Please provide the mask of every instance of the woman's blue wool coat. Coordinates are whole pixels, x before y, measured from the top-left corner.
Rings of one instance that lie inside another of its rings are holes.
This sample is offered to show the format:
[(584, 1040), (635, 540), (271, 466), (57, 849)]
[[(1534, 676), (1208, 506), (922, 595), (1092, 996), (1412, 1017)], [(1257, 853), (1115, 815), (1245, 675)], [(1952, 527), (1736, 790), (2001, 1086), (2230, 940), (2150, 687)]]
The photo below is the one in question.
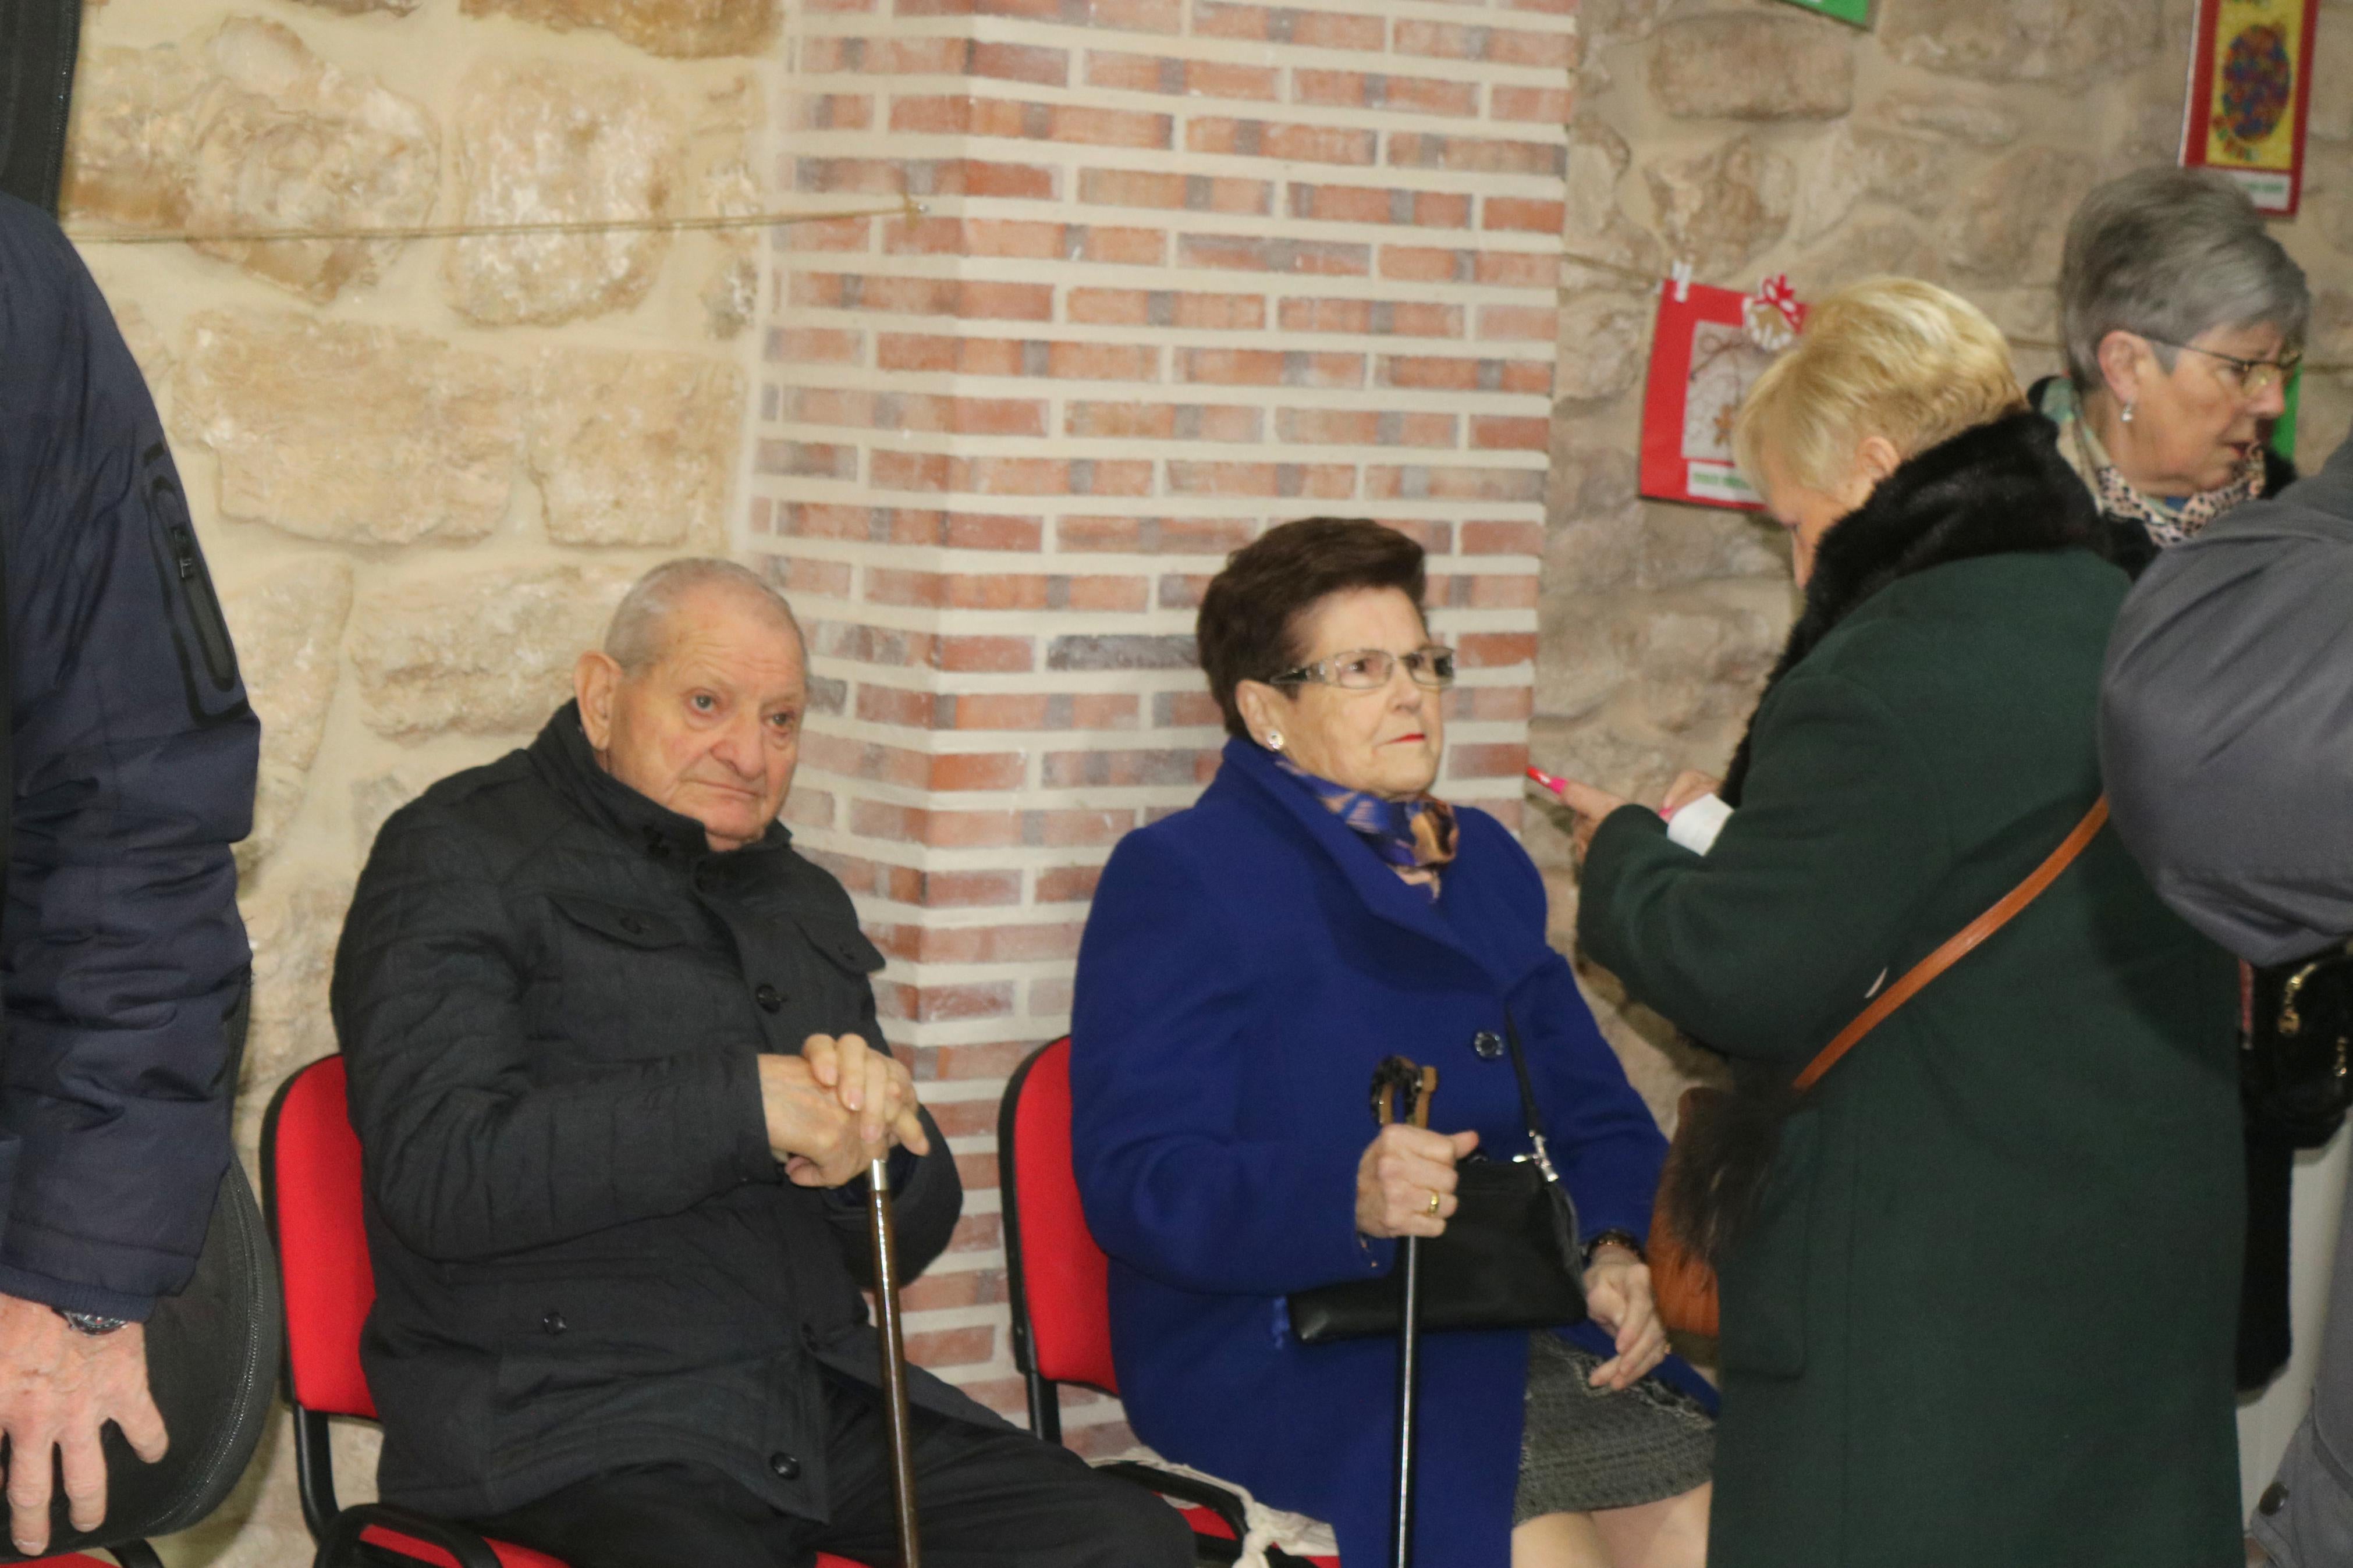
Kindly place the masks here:
[[(1102, 875), (1078, 961), (1071, 1060), (1077, 1174), (1092, 1231), (1111, 1257), (1112, 1330), (1122, 1394), (1134, 1429), (1163, 1455), (1244, 1483), (1264, 1502), (1333, 1521), (1345, 1563), (1377, 1563), (1388, 1553), (1397, 1386), (1394, 1339), (1303, 1346), (1289, 1332), (1287, 1293), (1388, 1271), (1396, 1244), (1359, 1238), (1355, 1215), (1357, 1163), (1375, 1132), (1367, 1088), (1376, 1064), (1394, 1053), (1439, 1068), (1431, 1126), (1480, 1131), (1482, 1151), (1502, 1159), (1526, 1147), (1509, 1056), (1490, 1053), (1509, 1006), (1529, 1057), (1546, 1133), (1587, 1235), (1612, 1227), (1644, 1235), (1665, 1142), (1594, 1022), (1565, 960), (1546, 942), (1546, 894), (1535, 868), (1503, 826), (1481, 811), (1459, 809), (1460, 846), (1438, 901), (1399, 879), (1359, 838), (1253, 744), (1236, 739), (1198, 805), (1126, 837)], [(1505, 1568), (1519, 1457), (1528, 1340), (1519, 1331), (1426, 1336), (1420, 1389), (1417, 1547), (1419, 1568)]]

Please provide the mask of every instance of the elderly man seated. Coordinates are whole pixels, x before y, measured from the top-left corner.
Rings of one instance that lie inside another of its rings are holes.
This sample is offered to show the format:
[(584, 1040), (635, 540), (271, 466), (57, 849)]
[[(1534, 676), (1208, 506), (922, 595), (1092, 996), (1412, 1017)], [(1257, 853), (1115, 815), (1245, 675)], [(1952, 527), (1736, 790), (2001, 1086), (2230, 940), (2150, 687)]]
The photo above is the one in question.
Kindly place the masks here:
[[(677, 561), (651, 571), (618, 606), (604, 647), (578, 659), (575, 694), (527, 749), (444, 780), (386, 823), (364, 871), (337, 955), (332, 999), (365, 1160), (368, 1237), (379, 1291), (363, 1352), (385, 1428), (383, 1496), (561, 1556), (575, 1568), (801, 1568), (819, 1549), (873, 1563), (896, 1557), (876, 1342), (859, 1288), (869, 1268), (863, 1173), (888, 1152), (902, 1251), (925, 1265), (946, 1246), (962, 1202), (955, 1165), (903, 1069), (882, 1047), (870, 974), (882, 964), (838, 881), (794, 851), (777, 816), (794, 774), (806, 699), (805, 647), (786, 604), (752, 573), (721, 561)], [(1189, 1531), (1166, 1504), (1008, 1426), (934, 1377), (912, 1374), (914, 1459), (924, 1548), (934, 1564), (1179, 1568), (1192, 1562)]]

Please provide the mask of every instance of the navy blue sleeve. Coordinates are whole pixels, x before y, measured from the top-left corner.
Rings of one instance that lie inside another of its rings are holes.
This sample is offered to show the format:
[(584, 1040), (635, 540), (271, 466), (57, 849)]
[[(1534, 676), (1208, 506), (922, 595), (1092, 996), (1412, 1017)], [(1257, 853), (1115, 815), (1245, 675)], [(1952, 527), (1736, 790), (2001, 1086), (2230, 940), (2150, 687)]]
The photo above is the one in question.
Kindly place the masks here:
[(249, 953), (237, 909), (231, 845), (248, 832), (259, 738), (157, 415), (102, 298), (54, 224), (26, 205), (0, 197), (0, 567), (5, 567), (13, 784), (5, 915), (0, 915), (7, 1040), (0, 1080), (0, 1290), (52, 1304), (133, 1317), (191, 1277), (229, 1146), (234, 1066), (227, 1023), (245, 987)]
[(1203, 878), (1146, 830), (1124, 838), (1102, 874), (1081, 947), (1072, 1009), (1073, 1163), (1088, 1222), (1105, 1252), (1181, 1289), (1273, 1296), (1384, 1271), (1394, 1257), (1393, 1243), (1360, 1241), (1355, 1226), (1356, 1170), (1368, 1137), (1355, 1122), (1338, 1138), (1327, 1127), (1300, 1126), (1282, 1138), (1250, 1138), (1242, 1128), (1243, 1065), (1265, 1045), (1254, 1033), (1247, 982), (1249, 970)]

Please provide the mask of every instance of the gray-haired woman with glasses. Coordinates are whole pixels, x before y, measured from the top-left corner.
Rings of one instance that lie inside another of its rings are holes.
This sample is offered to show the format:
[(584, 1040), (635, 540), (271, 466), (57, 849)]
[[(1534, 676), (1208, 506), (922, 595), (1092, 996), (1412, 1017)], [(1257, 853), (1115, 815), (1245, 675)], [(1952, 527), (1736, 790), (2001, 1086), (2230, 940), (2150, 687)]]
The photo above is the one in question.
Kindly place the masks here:
[[(2163, 549), (2186, 542), (2234, 506), (2275, 492), (2297, 478), (2294, 466), (2267, 442), (2298, 361), (2312, 307), (2306, 280), (2240, 187), (2220, 173), (2166, 168), (2138, 170), (2094, 188), (2073, 216), (2067, 237), (2059, 295), (2069, 374), (2040, 383), (2029, 395), (2061, 428), (2060, 450), (2089, 488), (2108, 525), (2107, 552), (2136, 577)], [(2239, 1318), (2236, 1377), (2242, 1390), (2263, 1386), (2288, 1358), (2288, 1205), (2295, 1134), (2250, 1110), (2246, 1120), (2247, 1237)]]
[(2187, 540), (2228, 509), (2293, 481), (2295, 468), (2266, 444), (2271, 426), (2281, 416), (2310, 317), (2310, 293), (2303, 272), (2270, 234), (2248, 195), (2222, 174), (2166, 167), (2137, 171), (2096, 187), (2078, 208), (2068, 231), (2059, 293), (2068, 374), (2039, 383), (2029, 396), (2062, 430), (2061, 448), (2109, 521), (2112, 558), (2136, 575), (2164, 547)]

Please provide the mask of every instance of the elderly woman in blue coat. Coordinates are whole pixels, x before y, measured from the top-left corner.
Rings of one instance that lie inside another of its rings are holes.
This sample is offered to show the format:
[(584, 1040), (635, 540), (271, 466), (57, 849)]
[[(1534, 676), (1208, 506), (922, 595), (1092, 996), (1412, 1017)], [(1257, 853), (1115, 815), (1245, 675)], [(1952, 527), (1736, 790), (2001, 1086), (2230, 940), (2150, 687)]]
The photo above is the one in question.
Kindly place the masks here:
[[(1402, 1236), (1438, 1237), (1453, 1215), (1459, 1163), (1525, 1152), (1527, 1142), (1504, 1031), (1515, 1026), (1532, 1069), (1537, 1112), (1582, 1224), (1589, 1322), (1572, 1331), (1453, 1331), (1423, 1339), (1416, 1552), (1421, 1568), (1680, 1568), (1704, 1561), (1713, 1437), (1707, 1389), (1668, 1355), (1641, 1251), (1664, 1144), (1546, 934), (1546, 896), (1536, 869), (1493, 818), (1433, 799), (1453, 656), (1432, 643), (1422, 612), (1423, 550), (1372, 521), (1311, 519), (1279, 526), (1234, 555), (1206, 593), (1197, 630), (1201, 660), (1230, 734), (1218, 775), (1196, 805), (1126, 837), (1102, 875), (1079, 959), (1071, 1058), (1077, 1172), (1090, 1225), (1111, 1258), (1112, 1331), (1123, 1396), (1134, 1430), (1164, 1455), (1245, 1484), (1264, 1502), (1332, 1521), (1346, 1564), (1372, 1564), (1388, 1554), (1397, 1391), (1393, 1340), (1300, 1343), (1285, 1309), (1290, 1293), (1386, 1273)], [(1376, 1065), (1396, 1053), (1440, 1070), (1430, 1129), (1373, 1125), (1366, 1092)]]

